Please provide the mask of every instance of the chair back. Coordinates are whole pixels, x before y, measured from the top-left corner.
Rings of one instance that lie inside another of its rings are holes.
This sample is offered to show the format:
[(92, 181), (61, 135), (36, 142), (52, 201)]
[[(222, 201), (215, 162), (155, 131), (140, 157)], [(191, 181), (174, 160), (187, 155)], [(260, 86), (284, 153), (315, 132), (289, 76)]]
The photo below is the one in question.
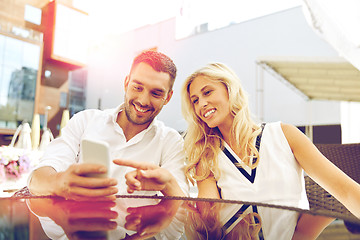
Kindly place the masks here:
[[(360, 142), (355, 144), (315, 144), (319, 151), (333, 163), (350, 177), (356, 181), (356, 182), (360, 183)], [(333, 216), (338, 214), (338, 216), (344, 219), (344, 215), (350, 221), (355, 218), (343, 205), (330, 194), (321, 187), (310, 178), (311, 177), (306, 176), (305, 178), (306, 190), (310, 206), (310, 211), (316, 214), (317, 213), (322, 214), (331, 213)]]
[(355, 144), (316, 144), (317, 147), (324, 156), (326, 157), (344, 172), (353, 179), (360, 184), (360, 142)]

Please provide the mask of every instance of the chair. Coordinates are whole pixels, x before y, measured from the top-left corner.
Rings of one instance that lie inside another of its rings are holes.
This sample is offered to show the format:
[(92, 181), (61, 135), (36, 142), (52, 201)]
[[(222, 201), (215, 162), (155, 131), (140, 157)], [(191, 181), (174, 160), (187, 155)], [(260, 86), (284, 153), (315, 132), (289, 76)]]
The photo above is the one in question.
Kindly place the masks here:
[[(310, 211), (316, 214), (324, 214), (328, 213), (332, 216), (338, 216), (344, 219), (345, 224), (350, 232), (355, 233), (360, 233), (360, 226), (353, 223), (356, 219), (342, 204), (310, 178), (307, 175), (305, 178), (306, 190), (310, 206)], [(360, 183), (360, 142), (355, 144), (315, 144), (322, 154), (326, 157), (350, 177), (359, 183)]]

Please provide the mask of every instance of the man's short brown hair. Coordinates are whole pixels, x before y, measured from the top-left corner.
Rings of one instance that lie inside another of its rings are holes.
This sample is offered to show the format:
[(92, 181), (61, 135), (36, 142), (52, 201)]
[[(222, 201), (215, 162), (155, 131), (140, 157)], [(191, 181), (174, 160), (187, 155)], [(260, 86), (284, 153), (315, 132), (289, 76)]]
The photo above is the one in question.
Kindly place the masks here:
[(171, 91), (176, 77), (177, 71), (177, 69), (174, 63), (171, 58), (162, 53), (156, 51), (150, 50), (141, 52), (138, 56), (137, 55), (133, 61), (131, 68), (130, 74), (135, 66), (142, 62), (149, 64), (155, 71), (168, 73), (170, 77), (170, 89)]

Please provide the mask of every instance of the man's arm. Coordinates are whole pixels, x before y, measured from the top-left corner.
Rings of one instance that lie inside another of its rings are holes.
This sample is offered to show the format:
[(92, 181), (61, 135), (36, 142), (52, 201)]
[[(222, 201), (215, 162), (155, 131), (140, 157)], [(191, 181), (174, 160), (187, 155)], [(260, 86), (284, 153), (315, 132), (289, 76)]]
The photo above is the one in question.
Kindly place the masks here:
[(31, 193), (35, 195), (55, 195), (55, 191), (54, 193), (55, 187), (55, 183), (54, 179), (56, 178), (55, 176), (57, 172), (51, 167), (41, 167), (33, 172), (28, 187)]

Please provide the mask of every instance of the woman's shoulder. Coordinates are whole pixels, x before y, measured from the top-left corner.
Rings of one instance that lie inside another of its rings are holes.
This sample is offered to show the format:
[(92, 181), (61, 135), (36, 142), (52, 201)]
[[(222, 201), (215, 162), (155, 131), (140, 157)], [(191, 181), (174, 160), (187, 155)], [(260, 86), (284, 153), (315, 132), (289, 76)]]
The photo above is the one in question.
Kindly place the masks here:
[(265, 127), (264, 128), (264, 132), (266, 128), (267, 131), (271, 130), (269, 131), (280, 130), (282, 128), (282, 124), (284, 124), (280, 121), (275, 121), (277, 122), (265, 122), (263, 123)]
[[(303, 132), (297, 127), (295, 125), (278, 121), (273, 123), (267, 124), (267, 129), (266, 127), (264, 131), (265, 139), (267, 139), (267, 142), (272, 142), (273, 144), (278, 143), (285, 145), (283, 146), (288, 145), (292, 149), (297, 146), (302, 144), (306, 139), (307, 138)], [(283, 144), (286, 143), (288, 144)]]
[(280, 121), (276, 121), (278, 122), (274, 122), (266, 123), (263, 134), (263, 140), (268, 143), (265, 145), (269, 145), (279, 144), (283, 146), (287, 145), (289, 136), (293, 132), (296, 127), (290, 124), (284, 123)]
[(281, 130), (285, 135), (285, 132), (292, 131), (296, 129), (297, 129), (297, 127), (291, 124), (282, 122), (283, 121), (277, 121), (275, 122), (270, 122), (265, 125), (267, 129), (276, 130)]

